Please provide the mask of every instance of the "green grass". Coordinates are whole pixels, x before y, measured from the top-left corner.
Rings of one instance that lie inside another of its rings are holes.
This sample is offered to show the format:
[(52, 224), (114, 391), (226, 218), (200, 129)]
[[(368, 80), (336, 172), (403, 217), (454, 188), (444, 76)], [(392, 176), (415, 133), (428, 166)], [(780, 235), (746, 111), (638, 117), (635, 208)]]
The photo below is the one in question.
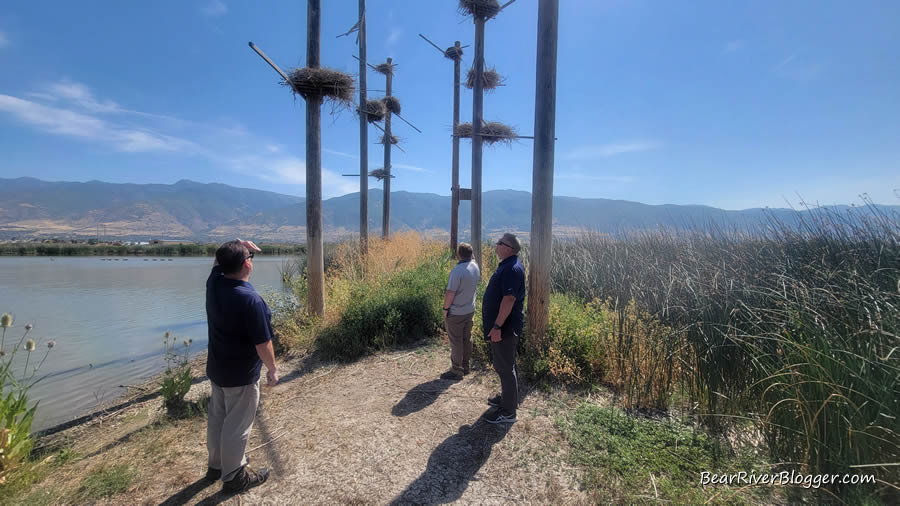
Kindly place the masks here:
[(31, 489), (34, 484), (42, 482), (46, 478), (55, 470), (64, 465), (71, 462), (79, 457), (78, 453), (67, 447), (59, 450), (53, 454), (43, 454), (25, 462), (10, 475), (6, 484), (0, 486), (0, 505), (13, 504), (56, 504), (59, 495), (53, 491), (46, 490), (34, 491), (29, 495), (21, 497)]
[[(701, 431), (670, 420), (656, 420), (630, 415), (619, 409), (582, 403), (565, 419), (558, 419), (557, 423), (566, 435), (572, 448), (571, 459), (584, 470), (581, 483), (597, 502), (651, 502), (657, 498), (678, 503), (703, 503), (720, 490), (700, 487), (701, 471), (720, 472), (751, 471), (754, 457), (745, 451), (740, 458), (731, 457), (730, 449), (721, 442)], [(728, 497), (729, 502), (755, 502), (747, 494), (737, 497)]]
[(127, 490), (135, 477), (136, 473), (130, 466), (123, 464), (110, 466), (101, 465), (89, 473), (82, 481), (75, 493), (76, 502), (87, 502), (96, 500), (102, 498), (109, 497)]

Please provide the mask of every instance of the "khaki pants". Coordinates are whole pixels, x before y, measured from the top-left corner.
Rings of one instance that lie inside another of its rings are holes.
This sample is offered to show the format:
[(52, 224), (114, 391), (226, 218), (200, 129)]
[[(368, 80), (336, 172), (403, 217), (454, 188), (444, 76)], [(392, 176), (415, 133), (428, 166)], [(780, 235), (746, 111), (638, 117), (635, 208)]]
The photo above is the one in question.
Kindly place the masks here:
[(241, 468), (247, 464), (245, 449), (257, 410), (260, 393), (258, 382), (240, 387), (222, 388), (211, 381), (212, 388), (208, 411), (207, 444), (209, 454), (208, 467), (222, 470), (222, 481), (230, 481)]
[(460, 375), (469, 373), (470, 361), (473, 347), (471, 337), (474, 312), (466, 315), (448, 315), (445, 321), (445, 327), (449, 337), (451, 348), (451, 362), (452, 370)]

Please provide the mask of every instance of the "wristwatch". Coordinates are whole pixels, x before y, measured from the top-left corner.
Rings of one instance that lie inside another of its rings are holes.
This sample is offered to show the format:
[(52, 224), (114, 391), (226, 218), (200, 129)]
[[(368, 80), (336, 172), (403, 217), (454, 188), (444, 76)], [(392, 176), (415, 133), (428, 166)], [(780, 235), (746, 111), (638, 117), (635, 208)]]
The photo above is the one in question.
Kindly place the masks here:
[(443, 309), (444, 311), (448, 311), (452, 308), (448, 307), (444, 307)]
[(498, 323), (494, 323), (492, 329), (502, 329), (502, 326), (497, 324)]

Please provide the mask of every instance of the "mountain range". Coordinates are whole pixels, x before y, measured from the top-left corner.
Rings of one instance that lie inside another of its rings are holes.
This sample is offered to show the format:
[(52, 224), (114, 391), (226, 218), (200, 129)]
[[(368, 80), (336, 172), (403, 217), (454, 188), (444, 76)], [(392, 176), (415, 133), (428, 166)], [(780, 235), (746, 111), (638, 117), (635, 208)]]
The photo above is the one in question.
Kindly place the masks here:
[[(80, 182), (50, 182), (25, 177), (13, 179), (0, 179), (0, 239), (53, 237), (145, 240), (149, 238), (209, 241), (238, 236), (273, 242), (303, 242), (305, 238), (305, 199), (300, 197), (215, 183), (201, 183), (185, 180), (172, 184), (119, 184), (96, 181)], [(553, 199), (554, 234), (562, 236), (575, 235), (586, 229), (607, 233), (664, 226), (683, 228), (701, 227), (711, 223), (735, 227), (751, 227), (773, 219), (789, 224), (797, 222), (805, 212), (786, 209), (752, 209), (733, 211), (698, 205), (650, 205), (623, 200), (591, 199), (558, 196)], [(449, 235), (451, 197), (432, 194), (397, 191), (391, 193), (391, 231), (413, 229), (436, 237)], [(488, 236), (507, 230), (526, 235), (530, 229), (531, 194), (526, 191), (495, 190), (483, 194), (483, 230)], [(326, 239), (334, 240), (358, 234), (359, 216), (359, 193), (324, 200), (323, 215)], [(382, 190), (373, 188), (369, 193), (369, 234), (380, 235), (382, 211)], [(465, 239), (470, 225), (470, 203), (464, 200), (460, 206), (460, 237)], [(900, 212), (900, 206), (875, 206), (892, 214)], [(833, 206), (833, 210), (853, 209), (846, 206)]]

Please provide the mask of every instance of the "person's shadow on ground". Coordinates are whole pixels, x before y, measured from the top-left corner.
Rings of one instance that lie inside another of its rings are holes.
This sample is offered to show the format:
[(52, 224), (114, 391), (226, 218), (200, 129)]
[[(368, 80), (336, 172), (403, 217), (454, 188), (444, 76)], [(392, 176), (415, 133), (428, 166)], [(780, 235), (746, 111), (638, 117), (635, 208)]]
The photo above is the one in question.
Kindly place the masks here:
[(187, 504), (194, 496), (209, 487), (215, 484), (220, 484), (220, 482), (207, 480), (205, 478), (201, 478), (180, 491), (161, 502), (159, 506), (171, 506)]
[(458, 432), (441, 443), (434, 451), (429, 458), (426, 470), (397, 497), (391, 503), (392, 505), (449, 503), (459, 499), (467, 488), (468, 484), (475, 476), (491, 454), (492, 447), (506, 436), (513, 424), (490, 424), (479, 418), (474, 424), (461, 426)]
[(417, 385), (407, 392), (405, 396), (392, 408), (391, 412), (393, 416), (402, 417), (421, 410), (432, 404), (444, 392), (455, 382), (451, 380), (436, 379)]

